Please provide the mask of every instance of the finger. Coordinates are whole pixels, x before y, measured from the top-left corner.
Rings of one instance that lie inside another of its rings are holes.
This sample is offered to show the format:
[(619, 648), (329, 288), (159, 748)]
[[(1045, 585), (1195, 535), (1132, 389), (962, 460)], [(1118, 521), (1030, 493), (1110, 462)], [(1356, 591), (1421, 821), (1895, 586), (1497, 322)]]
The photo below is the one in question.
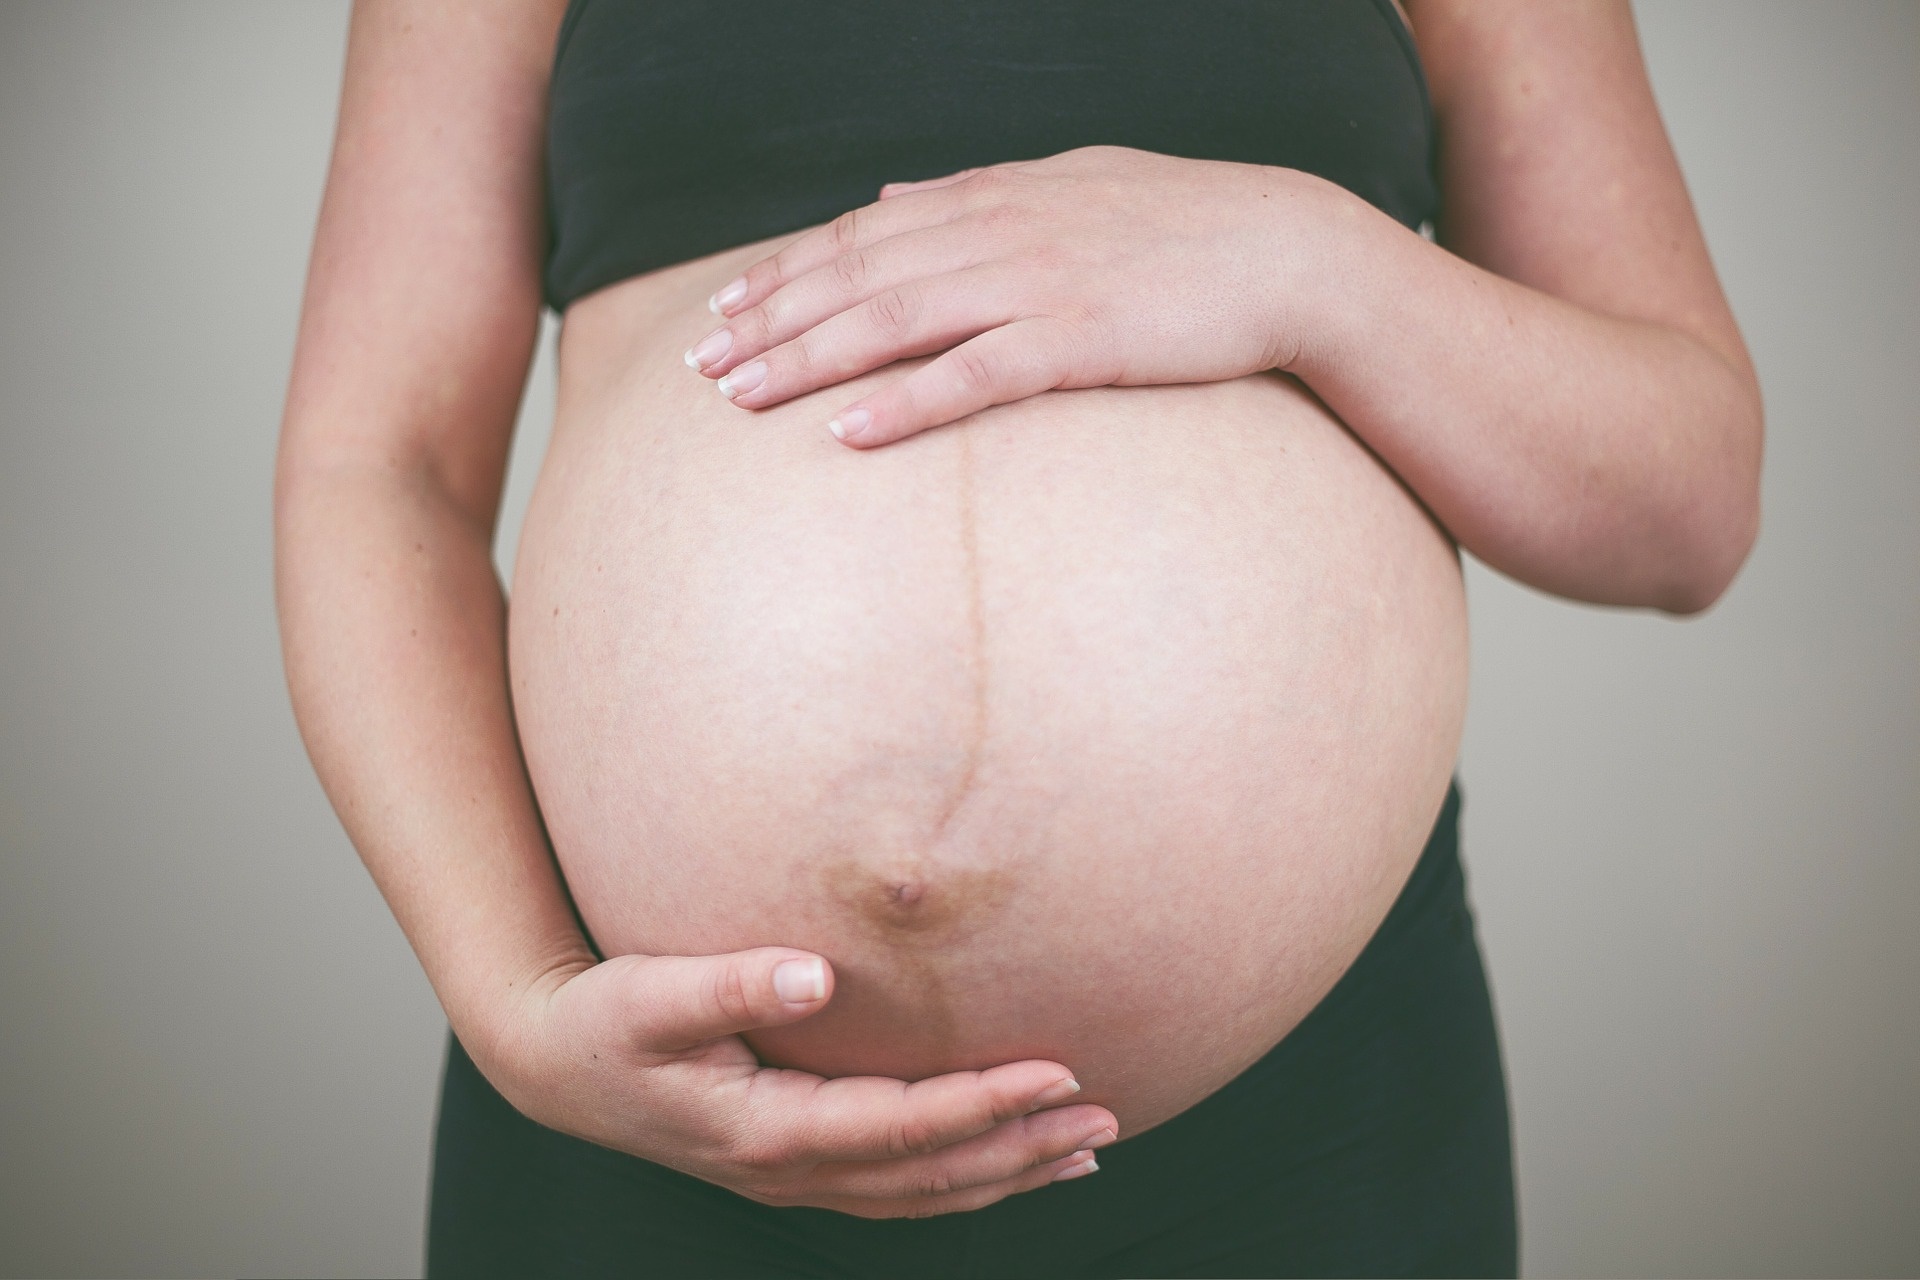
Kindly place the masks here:
[(635, 958), (628, 984), (628, 1011), (636, 1042), (651, 1052), (674, 1053), (717, 1037), (796, 1021), (826, 1006), (833, 989), (832, 967), (817, 955), (788, 948), (769, 947), (715, 956)]
[(977, 1210), (1013, 1195), (1035, 1190), (1055, 1182), (1084, 1176), (1098, 1170), (1098, 1162), (1091, 1151), (1082, 1151), (1040, 1166), (999, 1182), (957, 1191), (945, 1195), (889, 1201), (849, 1198), (818, 1202), (820, 1206), (863, 1217), (875, 1218), (926, 1217)]
[(1029, 317), (982, 332), (837, 414), (828, 424), (829, 430), (847, 445), (865, 448), (886, 444), (999, 404), (1023, 399), (1057, 387), (1098, 385), (1102, 380), (1077, 367), (1076, 342), (1067, 323), (1051, 317)]
[(1014, 312), (1021, 284), (1017, 273), (998, 263), (910, 282), (881, 293), (776, 346), (722, 378), (717, 385), (735, 404), (748, 408), (765, 407), (906, 358), (942, 351), (1004, 323)]
[(884, 1161), (826, 1162), (817, 1165), (801, 1183), (809, 1193), (881, 1199), (930, 1197), (1001, 1182), (1083, 1150), (1095, 1150), (1117, 1140), (1118, 1122), (1106, 1107), (1079, 1105), (1048, 1110), (1004, 1122), (984, 1133), (929, 1154)]
[(803, 1072), (768, 1067), (749, 1076), (737, 1123), (738, 1131), (752, 1135), (753, 1164), (771, 1168), (810, 1166), (827, 1161), (882, 1160), (927, 1154), (983, 1133), (997, 1125), (1063, 1100), (1079, 1089), (1063, 1066), (1043, 1060), (1025, 1060), (984, 1070), (949, 1073), (910, 1083), (883, 1077), (824, 1078)]
[(857, 207), (800, 236), (769, 257), (750, 266), (738, 279), (719, 290), (709, 302), (710, 308), (730, 317), (747, 307), (754, 306), (787, 283), (841, 256), (906, 232), (942, 224), (959, 215), (963, 206), (950, 194), (936, 190)]
[(716, 378), (839, 314), (892, 289), (975, 266), (982, 256), (979, 237), (954, 234), (952, 228), (943, 226), (907, 232), (840, 256), (786, 284), (756, 305), (737, 311), (723, 327), (709, 334), (687, 352), (685, 361), (702, 374)]
[(972, 167), (937, 178), (905, 182), (892, 182), (882, 185), (878, 197), (883, 200), (892, 196), (914, 191), (927, 190), (949, 185), (962, 180), (980, 171), (980, 167)]

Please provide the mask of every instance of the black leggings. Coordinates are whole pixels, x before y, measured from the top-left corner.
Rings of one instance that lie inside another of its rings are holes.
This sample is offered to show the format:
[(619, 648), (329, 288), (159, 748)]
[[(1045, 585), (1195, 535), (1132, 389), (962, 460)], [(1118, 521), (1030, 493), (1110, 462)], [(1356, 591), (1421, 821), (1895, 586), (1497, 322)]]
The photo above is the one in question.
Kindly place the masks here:
[(1453, 789), (1408, 884), (1353, 967), (1290, 1036), (1225, 1087), (1161, 1126), (1101, 1150), (1099, 1173), (1010, 1197), (981, 1210), (923, 1219), (869, 1220), (818, 1208), (771, 1208), (682, 1173), (546, 1129), (512, 1110), (451, 1038), (435, 1148), (427, 1262), (429, 1275), (886, 1277), (1412, 1275), (1516, 1275), (1516, 1227), (1507, 1103), (1494, 1022), (1457, 854), (1458, 791)]

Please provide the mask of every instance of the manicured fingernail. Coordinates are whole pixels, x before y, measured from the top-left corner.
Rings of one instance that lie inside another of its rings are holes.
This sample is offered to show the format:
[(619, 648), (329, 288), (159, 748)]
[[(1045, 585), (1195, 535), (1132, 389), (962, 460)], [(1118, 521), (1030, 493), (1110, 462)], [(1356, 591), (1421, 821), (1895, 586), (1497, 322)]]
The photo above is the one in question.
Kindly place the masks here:
[(776, 993), (782, 1001), (790, 1003), (810, 1003), (824, 998), (826, 990), (824, 966), (819, 958), (788, 960), (776, 966), (773, 975), (773, 982)]
[(1084, 1140), (1079, 1146), (1089, 1149), (1094, 1149), (1106, 1146), (1117, 1140), (1117, 1133), (1111, 1128), (1104, 1128)]
[(1098, 1171), (1100, 1166), (1089, 1151), (1082, 1162), (1069, 1166), (1055, 1175), (1051, 1181), (1056, 1182), (1081, 1177)]
[(845, 440), (850, 434), (856, 435), (863, 431), (871, 420), (870, 412), (862, 408), (855, 408), (844, 412), (829, 421), (828, 428), (836, 439)]
[(685, 353), (684, 360), (692, 369), (701, 370), (724, 357), (731, 348), (733, 339), (729, 329), (721, 328), (703, 339)]
[(717, 314), (724, 314), (743, 300), (747, 292), (747, 281), (742, 277), (733, 281), (711, 296), (708, 302), (709, 310)]
[(765, 378), (767, 367), (763, 361), (754, 361), (735, 370), (719, 379), (717, 385), (722, 394), (731, 399), (759, 387)]
[(1030, 1105), (1034, 1110), (1062, 1100), (1073, 1095), (1081, 1089), (1076, 1079), (1069, 1077), (1049, 1086), (1034, 1096)]

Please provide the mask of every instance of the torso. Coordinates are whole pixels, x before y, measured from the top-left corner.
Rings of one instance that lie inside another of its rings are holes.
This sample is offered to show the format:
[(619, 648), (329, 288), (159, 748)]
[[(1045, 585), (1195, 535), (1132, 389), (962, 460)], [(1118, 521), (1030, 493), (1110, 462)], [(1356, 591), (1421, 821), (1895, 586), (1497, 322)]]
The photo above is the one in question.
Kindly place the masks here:
[(1454, 547), (1407, 491), (1301, 386), (1277, 373), (1214, 384), (1048, 392), (867, 453), (841, 447), (821, 426), (830, 413), (913, 366), (907, 362), (764, 411), (735, 409), (679, 358), (711, 324), (705, 297), (787, 237), (624, 280), (573, 303), (564, 322), (554, 439), (526, 521), (512, 594), (510, 660), (521, 739), (556, 853), (586, 923), (603, 953), (709, 954), (772, 943), (818, 950), (836, 966), (830, 1007), (792, 1026), (748, 1036), (764, 1060), (830, 1074), (921, 1076), (1033, 1056), (1062, 1061), (1132, 1135), (1186, 1109), (1257, 1059), (1308, 1013), (1364, 945), (1405, 880), (1443, 798), (1459, 744), (1466, 688), (1465, 602)]

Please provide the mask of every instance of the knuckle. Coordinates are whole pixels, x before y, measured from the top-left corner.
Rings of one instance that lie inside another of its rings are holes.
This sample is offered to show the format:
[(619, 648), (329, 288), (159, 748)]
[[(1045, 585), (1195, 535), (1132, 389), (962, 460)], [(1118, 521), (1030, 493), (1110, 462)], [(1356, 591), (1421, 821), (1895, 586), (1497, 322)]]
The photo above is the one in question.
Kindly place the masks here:
[(948, 1195), (959, 1188), (951, 1172), (936, 1167), (915, 1172), (909, 1179), (909, 1195), (916, 1198), (937, 1197)]
[(828, 1207), (829, 1202), (796, 1186), (785, 1184), (772, 1185), (762, 1184), (751, 1188), (731, 1188), (740, 1194), (760, 1204), (774, 1208), (815, 1207)]
[(900, 1129), (900, 1138), (904, 1152), (915, 1155), (926, 1155), (940, 1150), (947, 1145), (947, 1140), (934, 1125), (920, 1119), (909, 1119), (902, 1122)]
[(977, 392), (983, 392), (993, 388), (998, 370), (998, 362), (987, 353), (977, 348), (963, 345), (952, 352), (955, 377), (966, 389)]
[(1093, 310), (1077, 308), (1051, 326), (1047, 347), (1054, 355), (1053, 363), (1063, 379), (1077, 385), (1110, 383), (1117, 379), (1121, 371), (1111, 354), (1118, 349), (1103, 317)]
[(816, 346), (818, 340), (810, 333), (802, 335), (778, 348), (778, 357), (768, 362), (784, 367), (789, 377), (795, 380), (804, 381), (813, 377), (821, 371), (822, 365)]
[(730, 1021), (749, 1020), (753, 1015), (753, 1004), (743, 975), (738, 965), (724, 964), (711, 969), (708, 981), (707, 997), (712, 1007)]
[(937, 1143), (932, 1134), (923, 1126), (911, 1120), (900, 1118), (890, 1122), (886, 1131), (885, 1148), (890, 1158), (899, 1158), (930, 1153), (937, 1148)]
[(1073, 324), (1056, 322), (1039, 326), (1026, 358), (1031, 362), (1036, 377), (1043, 372), (1056, 374), (1063, 379), (1071, 378), (1084, 363), (1083, 342)]
[(1015, 204), (1003, 201), (987, 205), (978, 215), (981, 226), (989, 235), (1002, 235), (1016, 231), (1024, 227), (1028, 219), (1027, 211)]
[(731, 1153), (734, 1164), (757, 1176), (752, 1180), (759, 1182), (769, 1181), (769, 1176), (785, 1171), (792, 1165), (789, 1152), (783, 1143), (763, 1136), (749, 1136), (736, 1140)]
[(843, 253), (853, 250), (858, 245), (865, 222), (864, 211), (858, 207), (840, 214), (828, 226), (828, 240), (830, 245)]
[(791, 279), (797, 258), (797, 245), (790, 245), (777, 252), (765, 262), (749, 269), (746, 275), (749, 286), (749, 297), (761, 292), (777, 289)]
[(770, 341), (785, 328), (790, 318), (790, 299), (777, 292), (770, 295), (749, 313), (745, 313), (737, 319), (746, 321), (747, 334), (736, 332), (736, 336), (743, 336), (762, 343)]
[(732, 335), (732, 343), (727, 354), (736, 363), (743, 362), (743, 354), (747, 349), (763, 350), (770, 340), (771, 327), (765, 312), (757, 308), (750, 312), (744, 312), (731, 318), (726, 324)]
[(978, 169), (965, 180), (976, 192), (992, 192), (1004, 190), (1010, 183), (1012, 176), (1012, 169), (1000, 166), (991, 166)]
[(912, 329), (920, 308), (917, 298), (907, 290), (893, 289), (876, 296), (869, 304), (869, 314), (874, 327), (883, 335), (893, 338), (904, 338)]
[(872, 275), (872, 263), (870, 254), (865, 249), (857, 249), (840, 255), (832, 261), (831, 268), (835, 279), (842, 289), (850, 293), (859, 293), (864, 291)]
[(761, 1181), (749, 1185), (741, 1192), (760, 1202), (772, 1206), (785, 1207), (803, 1203), (805, 1195), (798, 1187), (790, 1183)]
[(1093, 330), (1103, 323), (1101, 314), (1095, 306), (1081, 299), (1069, 296), (1050, 300), (1049, 312), (1054, 323), (1050, 326), (1056, 338), (1071, 337), (1074, 333)]
[(1022, 247), (1017, 257), (1018, 264), (1031, 273), (1054, 273), (1068, 266), (1072, 259), (1069, 245), (1051, 237), (1038, 237)]

